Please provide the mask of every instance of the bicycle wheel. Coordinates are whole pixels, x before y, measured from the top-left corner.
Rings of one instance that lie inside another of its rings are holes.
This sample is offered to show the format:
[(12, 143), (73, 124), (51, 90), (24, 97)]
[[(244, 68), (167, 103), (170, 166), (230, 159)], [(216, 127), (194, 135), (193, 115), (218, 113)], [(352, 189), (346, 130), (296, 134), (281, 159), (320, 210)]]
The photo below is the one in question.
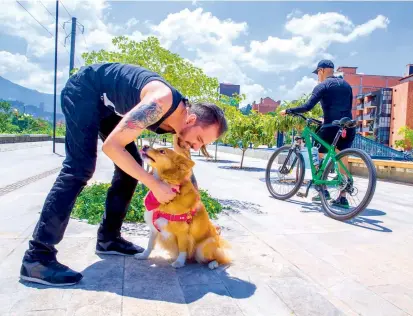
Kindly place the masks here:
[(287, 199), (293, 196), (300, 188), (304, 180), (305, 170), (305, 166), (304, 159), (301, 153), (297, 152), (288, 145), (278, 148), (269, 159), (266, 170), (266, 184), (269, 191), (274, 198), (281, 200)]
[[(343, 170), (339, 167), (336, 168), (331, 159), (323, 173), (322, 180), (331, 180), (338, 177), (337, 172), (341, 174), (344, 179), (338, 186), (327, 188), (326, 184), (321, 186), (323, 190), (328, 189), (331, 195), (333, 201), (341, 196), (345, 195), (348, 205), (344, 207), (342, 204), (329, 203), (324, 194), (320, 194), (322, 206), (326, 213), (331, 217), (337, 220), (344, 221), (355, 217), (363, 211), (369, 204), (375, 192), (377, 177), (376, 169), (371, 158), (363, 151), (359, 149), (350, 148), (344, 150), (337, 154), (336, 158), (337, 162), (351, 158), (353, 162), (351, 168), (349, 168), (350, 176)], [(336, 189), (337, 194), (331, 194), (332, 189)], [(352, 206), (354, 201), (355, 205), (358, 199), (358, 205)], [(363, 197), (359, 198), (359, 193)]]

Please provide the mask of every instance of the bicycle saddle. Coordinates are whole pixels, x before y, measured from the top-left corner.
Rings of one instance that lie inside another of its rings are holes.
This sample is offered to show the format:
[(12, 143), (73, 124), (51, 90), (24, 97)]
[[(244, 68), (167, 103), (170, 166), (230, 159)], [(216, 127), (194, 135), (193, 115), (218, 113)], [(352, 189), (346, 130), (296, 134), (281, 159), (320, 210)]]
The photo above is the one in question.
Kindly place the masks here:
[(334, 120), (332, 123), (333, 126), (338, 126), (344, 128), (353, 128), (357, 126), (357, 121), (355, 120), (353, 120), (348, 117), (343, 117), (342, 119), (338, 120)]

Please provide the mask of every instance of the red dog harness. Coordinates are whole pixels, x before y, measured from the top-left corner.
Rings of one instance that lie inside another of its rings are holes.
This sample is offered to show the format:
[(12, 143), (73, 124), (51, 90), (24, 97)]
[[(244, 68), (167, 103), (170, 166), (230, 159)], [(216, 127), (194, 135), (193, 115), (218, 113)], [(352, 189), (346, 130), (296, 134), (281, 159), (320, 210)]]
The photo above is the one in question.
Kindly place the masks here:
[[(149, 191), (144, 200), (144, 204), (147, 211), (154, 211), (153, 216), (153, 224), (155, 228), (159, 231), (160, 231), (159, 227), (155, 223), (157, 219), (162, 218), (163, 218), (169, 221), (187, 222), (188, 224), (191, 223), (193, 217), (197, 211), (197, 209), (196, 208), (187, 213), (175, 215), (176, 214), (170, 214), (162, 212), (158, 209), (160, 205), (160, 204), (157, 200), (152, 192), (153, 191)], [(174, 192), (178, 192), (174, 189), (173, 190)]]

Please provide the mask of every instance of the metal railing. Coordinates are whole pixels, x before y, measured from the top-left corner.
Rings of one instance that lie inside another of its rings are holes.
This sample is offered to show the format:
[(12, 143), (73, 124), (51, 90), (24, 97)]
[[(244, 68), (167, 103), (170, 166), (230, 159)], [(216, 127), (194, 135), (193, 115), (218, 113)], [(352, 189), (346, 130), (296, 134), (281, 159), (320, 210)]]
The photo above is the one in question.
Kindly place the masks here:
[(396, 160), (413, 161), (412, 155), (407, 154), (401, 151), (399, 151), (370, 139), (367, 138), (357, 133), (352, 145), (352, 148), (357, 148), (362, 150), (366, 152), (374, 159), (392, 160)]

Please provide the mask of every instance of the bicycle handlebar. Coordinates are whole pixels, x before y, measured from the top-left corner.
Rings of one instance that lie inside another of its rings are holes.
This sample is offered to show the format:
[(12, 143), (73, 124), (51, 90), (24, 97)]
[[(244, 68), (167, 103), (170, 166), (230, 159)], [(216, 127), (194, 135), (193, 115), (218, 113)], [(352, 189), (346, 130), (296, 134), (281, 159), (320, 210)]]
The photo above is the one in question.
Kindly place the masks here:
[(299, 117), (303, 119), (308, 123), (313, 123), (318, 125), (322, 125), (323, 123), (322, 121), (315, 119), (311, 118), (307, 118), (307, 117), (299, 113), (292, 113), (287, 111), (287, 114), (290, 115)]

